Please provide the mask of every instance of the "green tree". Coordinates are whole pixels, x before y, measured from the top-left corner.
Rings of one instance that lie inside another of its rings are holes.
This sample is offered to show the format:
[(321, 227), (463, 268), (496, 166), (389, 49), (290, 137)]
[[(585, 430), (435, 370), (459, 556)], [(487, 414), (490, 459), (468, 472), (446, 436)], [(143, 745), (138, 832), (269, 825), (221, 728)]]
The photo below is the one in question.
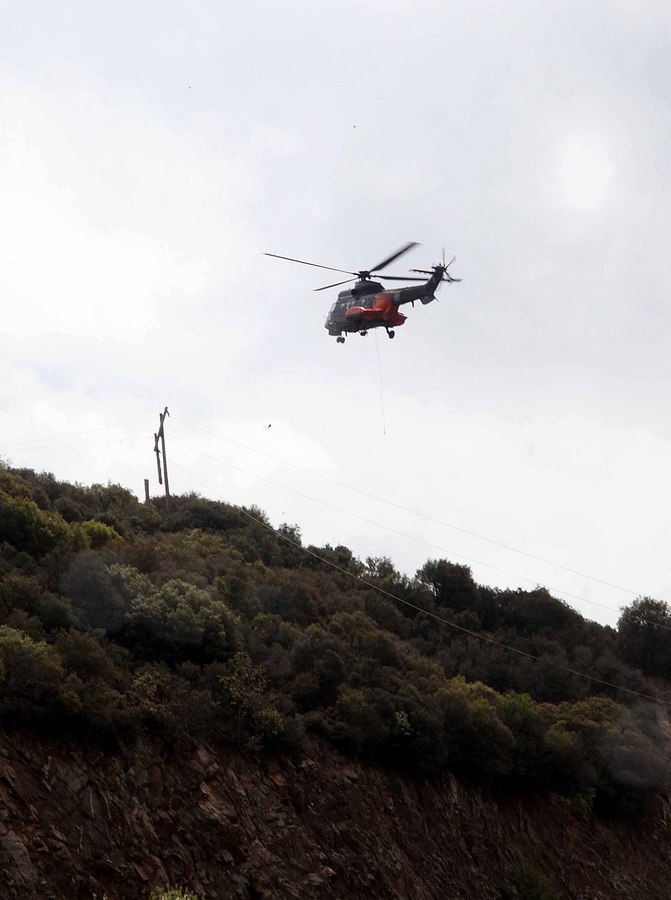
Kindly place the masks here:
[(6, 541), (17, 549), (22, 550), (34, 556), (41, 556), (60, 544), (68, 544), (70, 532), (68, 525), (60, 515), (41, 510), (34, 501), (23, 497), (13, 497), (4, 491), (0, 491), (0, 542)]
[(533, 635), (544, 634), (555, 635), (562, 630), (578, 625), (583, 621), (579, 613), (564, 601), (553, 597), (546, 588), (539, 587), (532, 591), (502, 591), (499, 597), (504, 624), (511, 626), (521, 633)]
[(121, 536), (115, 528), (108, 524), (99, 521), (89, 520), (84, 522), (79, 526), (85, 535), (89, 545), (93, 549), (97, 549), (111, 542), (116, 542), (122, 540)]
[(210, 687), (204, 683), (200, 671), (196, 677), (183, 666), (172, 672), (164, 663), (152, 663), (135, 670), (130, 688), (129, 695), (134, 708), (145, 723), (168, 732), (173, 736), (182, 736), (213, 732), (217, 709)]
[(138, 597), (148, 595), (154, 591), (154, 586), (148, 577), (140, 572), (137, 568), (119, 563), (114, 563), (108, 567), (111, 583), (114, 588), (123, 598), (127, 605)]
[(114, 586), (112, 575), (103, 555), (95, 551), (84, 551), (72, 559), (61, 583), (61, 590), (70, 600), (77, 616), (84, 627), (110, 634), (117, 634), (122, 627), (124, 613), (127, 605), (123, 596)]
[(65, 712), (74, 712), (81, 708), (76, 687), (76, 680), (68, 679), (58, 654), (53, 648), (41, 641), (35, 641), (13, 628), (0, 625), (0, 712), (17, 714), (28, 719)]
[(429, 560), (417, 573), (418, 580), (428, 586), (432, 592), (437, 604), (442, 607), (446, 607), (457, 612), (470, 611), (476, 614), (481, 622), (485, 608), (485, 597), (474, 581), (469, 567), (443, 560)]
[[(247, 733), (247, 741), (254, 745), (259, 745), (262, 741), (279, 736), (284, 726), (283, 718), (275, 703), (274, 697), (268, 690), (267, 679), (261, 667), (255, 665), (247, 653), (239, 652), (227, 663), (225, 671), (218, 679), (217, 698), (224, 709), (230, 712)], [(241, 741), (243, 732), (239, 728), (234, 730), (234, 736)]]
[(147, 594), (141, 593), (131, 600), (123, 639), (128, 642), (143, 656), (148, 659), (161, 658), (173, 663), (185, 660), (204, 662), (227, 659), (236, 649), (239, 643), (239, 620), (226, 604), (213, 596), (211, 590), (197, 587), (174, 578), (159, 589)]
[(640, 668), (648, 674), (671, 677), (671, 609), (666, 602), (647, 597), (639, 597), (629, 606), (624, 608), (618, 622), (618, 647), (623, 658), (629, 663)]

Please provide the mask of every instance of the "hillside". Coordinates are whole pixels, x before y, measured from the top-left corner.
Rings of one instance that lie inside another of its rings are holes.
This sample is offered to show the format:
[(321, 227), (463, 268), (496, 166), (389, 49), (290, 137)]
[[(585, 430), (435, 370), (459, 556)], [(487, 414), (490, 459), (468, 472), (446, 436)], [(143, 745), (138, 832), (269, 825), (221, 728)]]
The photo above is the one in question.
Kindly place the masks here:
[(667, 679), (671, 671), (671, 618), (666, 604), (642, 597), (623, 612), (617, 631), (588, 621), (546, 591), (501, 591), (477, 585), (466, 567), (430, 559), (413, 579), (400, 575), (388, 558), (357, 560), (346, 547), (303, 547), (297, 526), (272, 527), (263, 514), (192, 496), (175, 497), (168, 513), (160, 503), (144, 505), (119, 485), (67, 485), (46, 474), (0, 467), (0, 675), (2, 838), (0, 865), (10, 897), (76, 896), (139, 897), (161, 883), (180, 882), (210, 897), (296, 896), (529, 897), (663, 897), (671, 893), (671, 879), (660, 863), (668, 846), (668, 762)]
[(253, 760), (240, 750), (198, 742), (171, 742), (149, 735), (115, 754), (64, 740), (39, 741), (32, 735), (4, 734), (0, 742), (0, 790), (1, 794), (0, 857), (4, 897), (90, 900), (94, 896), (132, 900), (147, 897), (152, 886), (177, 883), (208, 898), (429, 898), (498, 900), (568, 898), (665, 900), (671, 892), (669, 803), (659, 799), (643, 818), (595, 817), (565, 797), (496, 793), (461, 782), (448, 774), (429, 780), (403, 776), (320, 746), (318, 755), (300, 760), (282, 755)]

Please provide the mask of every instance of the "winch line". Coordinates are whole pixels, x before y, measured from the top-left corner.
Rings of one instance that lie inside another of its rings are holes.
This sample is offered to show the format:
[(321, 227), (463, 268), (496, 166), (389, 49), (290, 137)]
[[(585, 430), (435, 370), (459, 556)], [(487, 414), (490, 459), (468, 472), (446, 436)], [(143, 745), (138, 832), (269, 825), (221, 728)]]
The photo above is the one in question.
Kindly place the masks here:
[(386, 428), (384, 404), (383, 383), (382, 371), (379, 348), (377, 330), (375, 330), (375, 344), (379, 374), (380, 388), (380, 398), (382, 421), (382, 427), (383, 435), (386, 434)]

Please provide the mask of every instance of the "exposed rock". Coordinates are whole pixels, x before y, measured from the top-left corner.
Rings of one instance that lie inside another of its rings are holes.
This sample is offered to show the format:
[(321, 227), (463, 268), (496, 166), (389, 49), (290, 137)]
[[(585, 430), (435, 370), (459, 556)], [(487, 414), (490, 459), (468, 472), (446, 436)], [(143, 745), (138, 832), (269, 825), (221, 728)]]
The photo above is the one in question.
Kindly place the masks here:
[(364, 765), (323, 745), (315, 759), (298, 761), (282, 757), (261, 761), (229, 747), (170, 745), (151, 739), (110, 754), (14, 733), (0, 736), (0, 881), (2, 898), (68, 900), (106, 895), (109, 900), (138, 900), (160, 884), (183, 884), (209, 898), (392, 898), (490, 900), (514, 896), (515, 871), (525, 870), (546, 881), (560, 897), (595, 900), (666, 900), (671, 894), (671, 808), (661, 798), (645, 817), (602, 820), (556, 796), (496, 798), (447, 776), (433, 781), (416, 780)]

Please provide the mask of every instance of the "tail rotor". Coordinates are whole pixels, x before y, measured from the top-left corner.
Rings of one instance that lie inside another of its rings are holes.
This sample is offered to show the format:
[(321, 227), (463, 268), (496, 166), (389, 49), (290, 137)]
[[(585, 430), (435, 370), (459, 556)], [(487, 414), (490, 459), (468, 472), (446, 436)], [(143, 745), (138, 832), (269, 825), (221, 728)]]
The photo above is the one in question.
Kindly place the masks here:
[(456, 259), (456, 255), (454, 255), (449, 262), (445, 263), (446, 255), (446, 251), (444, 247), (442, 250), (442, 266), (444, 270), (443, 276), (443, 280), (450, 282), (458, 282), (462, 280), (458, 278), (453, 278), (446, 270), (454, 263)]
[(446, 252), (444, 247), (442, 250), (442, 262), (430, 270), (416, 269), (412, 269), (411, 271), (431, 276), (441, 271), (441, 280), (450, 283), (460, 282), (462, 278), (455, 278), (449, 274), (448, 269), (456, 261), (456, 256), (452, 257), (449, 262), (446, 262)]

